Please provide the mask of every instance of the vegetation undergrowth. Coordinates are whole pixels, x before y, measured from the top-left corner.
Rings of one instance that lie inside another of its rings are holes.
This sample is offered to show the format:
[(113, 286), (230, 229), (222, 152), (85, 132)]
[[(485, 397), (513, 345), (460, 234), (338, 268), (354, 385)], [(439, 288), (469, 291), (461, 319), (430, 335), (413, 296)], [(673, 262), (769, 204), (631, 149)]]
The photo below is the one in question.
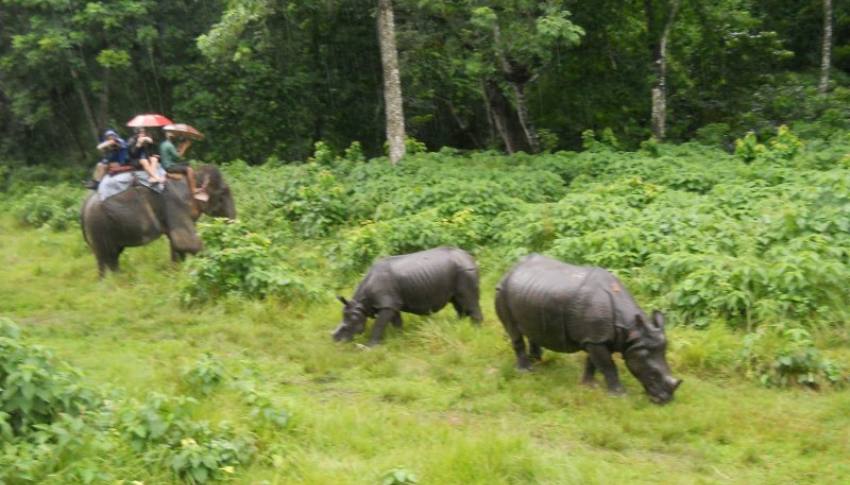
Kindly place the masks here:
[[(0, 219), (1, 315), (15, 320), (21, 329), (5, 323), (0, 342), (16, 351), (0, 353), (0, 378), (34, 364), (43, 396), (79, 396), (32, 421), (28, 432), (3, 432), (2, 463), (19, 463), (6, 482), (205, 481), (224, 479), (247, 483), (581, 483), (617, 480), (670, 482), (840, 482), (848, 473), (847, 363), (849, 338), (844, 292), (850, 279), (849, 138), (834, 138), (828, 145), (782, 130), (745, 156), (694, 144), (677, 146), (646, 144), (640, 152), (620, 152), (609, 135), (588, 141), (588, 151), (534, 156), (444, 151), (412, 155), (393, 170), (381, 159), (365, 162), (355, 147), (337, 156), (325, 147), (307, 164), (250, 166), (237, 161), (223, 167), (240, 210), (238, 223), (207, 219), (199, 226), (207, 249), (181, 267), (170, 264), (165, 240), (123, 254), (123, 272), (98, 281), (93, 258), (76, 230), (43, 231), (14, 211)], [(621, 400), (579, 385), (582, 356), (545, 353), (544, 362), (529, 375), (514, 372), (512, 352), (492, 308), (493, 285), (517, 258), (535, 250), (572, 262), (605, 266), (618, 274), (645, 308), (668, 312), (671, 368), (686, 382), (671, 405), (652, 406), (620, 362), (629, 395)], [(341, 316), (334, 294), (348, 295), (374, 258), (440, 244), (456, 244), (474, 253), (481, 265), (484, 324), (479, 329), (445, 311), (428, 317), (406, 317), (404, 330), (389, 329), (385, 344), (374, 349), (332, 343), (329, 334)], [(1, 397), (3, 423), (20, 414), (19, 398)], [(10, 208), (24, 199), (6, 194), (0, 204)]]

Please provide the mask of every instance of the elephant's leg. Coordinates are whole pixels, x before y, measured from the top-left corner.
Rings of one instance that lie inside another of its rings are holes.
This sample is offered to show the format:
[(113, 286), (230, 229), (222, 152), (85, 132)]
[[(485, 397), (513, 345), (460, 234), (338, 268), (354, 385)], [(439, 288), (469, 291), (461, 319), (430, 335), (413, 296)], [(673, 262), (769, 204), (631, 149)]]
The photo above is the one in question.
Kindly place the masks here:
[(403, 324), (402, 319), (400, 312), (396, 312), (396, 313), (392, 320), (392, 325), (396, 327), (397, 328), (402, 328)]
[(184, 261), (186, 257), (186, 253), (176, 250), (172, 244), (170, 249), (171, 255), (171, 260), (176, 263)]
[(539, 362), (542, 361), (542, 347), (538, 344), (530, 340), (529, 341), (529, 356), (531, 360)]
[(119, 272), (119, 258), (122, 251), (123, 253), (123, 248), (117, 249), (119, 250), (99, 252), (96, 256), (99, 275), (102, 279), (105, 275), (107, 270), (114, 272)]

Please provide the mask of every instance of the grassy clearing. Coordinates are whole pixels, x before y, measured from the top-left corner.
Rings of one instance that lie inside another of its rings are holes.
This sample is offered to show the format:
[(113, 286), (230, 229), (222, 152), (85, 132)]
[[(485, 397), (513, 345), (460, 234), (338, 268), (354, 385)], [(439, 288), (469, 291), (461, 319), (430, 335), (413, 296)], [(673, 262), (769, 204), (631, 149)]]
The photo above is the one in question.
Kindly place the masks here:
[[(529, 375), (513, 371), (513, 355), (492, 307), (492, 287), (499, 275), (484, 265), (482, 305), (486, 320), (479, 330), (446, 311), (430, 317), (406, 317), (404, 330), (388, 329), (385, 345), (371, 350), (331, 343), (329, 333), (340, 318), (338, 304), (328, 299), (308, 307), (228, 298), (192, 310), (180, 306), (175, 284), (186, 275), (168, 262), (165, 241), (124, 253), (124, 272), (98, 282), (93, 259), (78, 233), (21, 229), (5, 218), (0, 223), (0, 316), (9, 316), (23, 327), (27, 339), (47, 346), (61, 358), (82, 369), (89, 383), (141, 399), (155, 392), (171, 395), (188, 393), (180, 374), (207, 352), (223, 364), (231, 382), (249, 378), (292, 416), (285, 428), (254, 426), (236, 386), (227, 384), (198, 399), (194, 417), (213, 422), (226, 421), (239, 430), (255, 429), (258, 453), (252, 465), (234, 470), (236, 483), (377, 483), (385, 471), (401, 467), (417, 475), (421, 483), (608, 483), (618, 481), (676, 483), (838, 483), (850, 476), (850, 392), (834, 390), (812, 391), (767, 389), (724, 371), (724, 342), (734, 342), (741, 336), (717, 327), (707, 332), (675, 327), (669, 333), (673, 370), (686, 381), (672, 405), (655, 407), (642, 395), (638, 383), (625, 373), (626, 398), (609, 398), (603, 390), (578, 386), (582, 355), (545, 354), (544, 363)], [(99, 462), (112, 478), (156, 483), (174, 479), (165, 471), (151, 471), (128, 449), (119, 449)], [(847, 359), (846, 335), (831, 334), (833, 357)]]

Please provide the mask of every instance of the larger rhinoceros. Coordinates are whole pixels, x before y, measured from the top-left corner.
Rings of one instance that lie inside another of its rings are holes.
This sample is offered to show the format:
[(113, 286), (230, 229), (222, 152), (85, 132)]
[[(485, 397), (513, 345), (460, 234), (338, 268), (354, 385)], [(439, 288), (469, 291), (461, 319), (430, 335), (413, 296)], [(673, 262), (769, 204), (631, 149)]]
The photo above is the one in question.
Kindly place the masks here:
[(613, 393), (624, 393), (611, 352), (621, 352), (630, 371), (642, 384), (652, 400), (657, 403), (665, 403), (671, 400), (681, 380), (672, 377), (665, 355), (666, 343), (663, 314), (655, 310), (650, 320), (622, 284), (614, 275), (602, 268), (570, 265), (538, 254), (532, 254), (522, 260), (506, 273), (498, 285), (495, 300), (497, 314), (510, 338), (517, 358), (517, 366), (521, 369), (531, 369), (524, 337), (529, 339), (531, 358), (539, 360), (542, 354), (541, 346), (554, 351), (572, 353), (583, 349), (588, 353), (583, 382), (591, 385), (597, 368), (604, 375), (609, 391)]
[(376, 317), (369, 345), (380, 343), (386, 325), (390, 322), (400, 328), (402, 324), (400, 311), (425, 315), (441, 310), (448, 302), (452, 303), (459, 317), (468, 316), (475, 322), (480, 322), (482, 318), (479, 302), (479, 282), (477, 265), (471, 255), (460, 249), (452, 247), (441, 247), (419, 252), (384, 258), (373, 264), (368, 273), (358, 286), (351, 300), (339, 297), (344, 306), (343, 321), (333, 333), (334, 341), (351, 340), (355, 334), (364, 332), (367, 317)]

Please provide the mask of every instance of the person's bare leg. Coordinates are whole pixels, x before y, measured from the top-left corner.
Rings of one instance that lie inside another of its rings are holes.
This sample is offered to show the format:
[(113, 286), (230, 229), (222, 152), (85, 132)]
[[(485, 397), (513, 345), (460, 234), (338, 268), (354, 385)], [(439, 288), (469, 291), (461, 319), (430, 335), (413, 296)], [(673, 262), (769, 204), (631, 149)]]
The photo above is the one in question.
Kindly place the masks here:
[(185, 174), (187, 178), (187, 181), (190, 194), (194, 197), (194, 194), (197, 192), (196, 187), (195, 176), (192, 167), (187, 165)]
[(153, 164), (150, 159), (140, 159), (140, 163), (145, 171), (149, 175), (149, 179), (151, 183), (161, 183), (162, 179), (158, 176)]
[(102, 163), (98, 163), (95, 168), (93, 175), (93, 180), (100, 182), (104, 177), (108, 168), (106, 164)]

